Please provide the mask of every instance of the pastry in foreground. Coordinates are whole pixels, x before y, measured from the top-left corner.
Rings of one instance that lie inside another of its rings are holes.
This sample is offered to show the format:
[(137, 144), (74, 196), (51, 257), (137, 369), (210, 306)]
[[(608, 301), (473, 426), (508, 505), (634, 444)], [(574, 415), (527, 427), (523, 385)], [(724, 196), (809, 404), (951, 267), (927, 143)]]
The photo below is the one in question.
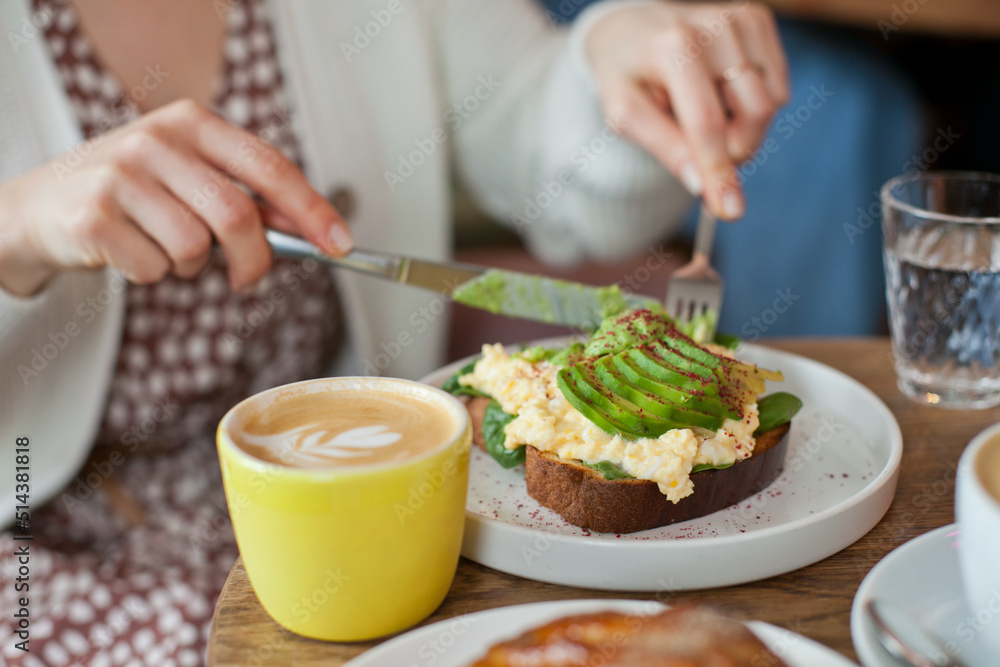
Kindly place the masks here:
[(494, 645), (470, 667), (571, 667), (598, 664), (609, 667), (782, 667), (786, 664), (772, 652), (743, 624), (724, 617), (706, 607), (685, 602), (653, 615), (636, 615), (610, 611), (564, 617), (530, 630), (515, 638)]

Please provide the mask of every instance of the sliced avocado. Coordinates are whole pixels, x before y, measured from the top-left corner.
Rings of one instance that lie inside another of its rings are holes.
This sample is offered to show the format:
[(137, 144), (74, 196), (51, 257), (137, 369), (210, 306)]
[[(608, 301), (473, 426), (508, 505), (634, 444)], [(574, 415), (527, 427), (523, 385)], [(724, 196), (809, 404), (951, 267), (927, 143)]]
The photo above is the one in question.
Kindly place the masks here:
[[(601, 331), (587, 346), (584, 359), (571, 360), (559, 373), (559, 387), (569, 402), (604, 431), (629, 437), (656, 437), (673, 428), (696, 427), (718, 430), (726, 418), (741, 419), (745, 405), (754, 402), (765, 389), (765, 380), (782, 380), (781, 374), (706, 349), (665, 318), (656, 319), (637, 311), (603, 324)], [(767, 407), (785, 418), (796, 406), (776, 401)]]
[(560, 370), (557, 376), (557, 385), (567, 401), (590, 421), (609, 434), (619, 434), (627, 438), (632, 439), (636, 436), (623, 424), (595, 405), (589, 398), (585, 390), (587, 384), (574, 378), (568, 369), (564, 368)]
[[(717, 397), (703, 391), (687, 391), (676, 386), (665, 383), (648, 376), (625, 355), (617, 355), (610, 358), (610, 362), (619, 373), (622, 379), (644, 391), (654, 395), (664, 397), (683, 407), (712, 415), (737, 419), (741, 418), (741, 413)], [(601, 366), (598, 364), (598, 375), (603, 378)]]
[(734, 394), (743, 402), (753, 402), (757, 396), (764, 392), (767, 375), (755, 366), (734, 360), (727, 360), (717, 371), (721, 383), (731, 387)]
[(715, 370), (685, 356), (666, 346), (660, 341), (653, 341), (647, 346), (650, 353), (660, 361), (689, 374), (693, 374), (699, 377), (710, 380), (716, 380)]
[(618, 366), (629, 379), (635, 382), (627, 369), (634, 369), (639, 375), (643, 375), (692, 393), (702, 393), (712, 396), (717, 396), (719, 388), (717, 378), (706, 379), (674, 367), (659, 359), (649, 351), (642, 348), (634, 348), (627, 351), (622, 358), (626, 361), (627, 367)]
[(648, 437), (656, 437), (669, 430), (686, 427), (682, 423), (653, 414), (625, 398), (614, 393), (604, 386), (597, 377), (592, 364), (580, 364), (572, 368), (572, 372), (576, 374), (594, 390), (598, 396), (610, 402), (611, 406), (611, 414), (619, 421), (630, 427), (633, 432)]
[(663, 345), (696, 362), (711, 369), (717, 368), (721, 363), (721, 359), (716, 355), (702, 348), (684, 337), (676, 336), (662, 338), (659, 342)]
[[(681, 373), (688, 378), (688, 385), (685, 389), (697, 394), (697, 390), (690, 387), (691, 382), (704, 382), (703, 389), (704, 393), (717, 397), (726, 407), (726, 411), (738, 418), (742, 413), (742, 406), (755, 400), (756, 396), (763, 391), (763, 387), (758, 388), (754, 383), (755, 379), (746, 372), (747, 368), (731, 367), (724, 364), (714, 371), (690, 361), (685, 369), (679, 369), (665, 361), (670, 354), (658, 355), (649, 349), (645, 354), (645, 361), (641, 355), (633, 355), (641, 369), (657, 380), (670, 384), (676, 384), (676, 380), (672, 380), (668, 373)], [(666, 368), (668, 375), (664, 376), (657, 375), (657, 366)], [(702, 376), (687, 369), (702, 368)], [(710, 382), (704, 377), (705, 373), (711, 378)]]
[(675, 391), (659, 393), (646, 390), (631, 383), (616, 369), (612, 357), (605, 357), (594, 364), (594, 371), (599, 381), (612, 392), (651, 414), (687, 426), (696, 426), (714, 431), (722, 426), (723, 418), (719, 415), (701, 411), (684, 401), (691, 396)]
[(707, 381), (703, 378), (687, 374), (683, 371), (656, 360), (654, 356), (639, 348), (634, 348), (616, 357), (623, 360), (624, 364), (618, 364), (619, 368), (631, 382), (635, 382), (633, 374), (654, 379), (695, 395), (717, 396), (719, 392), (718, 380)]
[(617, 422), (623, 426), (623, 430), (640, 437), (655, 438), (672, 429), (686, 427), (682, 424), (659, 417), (651, 413), (622, 397), (618, 396), (602, 385), (590, 367), (585, 363), (560, 370), (560, 380), (564, 373), (572, 380), (578, 394), (584, 398), (585, 408), (574, 406), (589, 418), (594, 411), (603, 417)]
[(621, 384), (621, 391), (629, 391), (629, 387), (632, 386), (685, 407), (713, 414), (713, 407), (719, 402), (700, 391), (687, 391), (677, 386), (663, 383), (650, 378), (634, 362), (630, 362), (626, 354), (622, 353), (601, 358), (594, 364), (597, 375), (609, 388), (618, 393)]
[(706, 367), (713, 369), (722, 384), (737, 384), (746, 390), (744, 394), (752, 394), (756, 396), (765, 390), (765, 379), (782, 380), (780, 373), (764, 370), (740, 360), (717, 355), (701, 347), (681, 334), (662, 338), (658, 343)]

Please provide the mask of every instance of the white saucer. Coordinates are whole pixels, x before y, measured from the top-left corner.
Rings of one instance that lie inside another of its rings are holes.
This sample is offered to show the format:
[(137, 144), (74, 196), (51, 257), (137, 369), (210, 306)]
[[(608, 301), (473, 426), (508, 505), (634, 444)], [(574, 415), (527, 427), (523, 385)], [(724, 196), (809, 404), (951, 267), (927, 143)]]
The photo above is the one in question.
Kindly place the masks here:
[[(957, 524), (952, 524), (928, 532), (902, 545), (883, 558), (865, 577), (854, 598), (851, 615), (851, 636), (856, 651), (864, 667), (898, 667), (898, 663), (881, 647), (862, 609), (868, 600), (874, 598), (885, 601), (909, 612), (916, 621), (934, 633), (949, 646), (966, 667), (995, 667), (1000, 664), (1000, 656), (991, 656), (977, 632), (969, 622), (973, 615), (967, 608), (962, 591), (956, 547), (959, 539)], [(996, 615), (986, 626), (986, 631), (1000, 632), (1000, 615)]]
[[(567, 615), (612, 610), (639, 615), (656, 613), (664, 607), (660, 603), (640, 600), (564, 600), (502, 607), (448, 619), (410, 631), (367, 651), (351, 661), (344, 667), (381, 667), (387, 665), (406, 667), (462, 667), (482, 656), (493, 643), (512, 638), (531, 628)], [(847, 658), (827, 647), (792, 631), (759, 621), (752, 621), (746, 624), (768, 648), (792, 667), (857, 667)]]

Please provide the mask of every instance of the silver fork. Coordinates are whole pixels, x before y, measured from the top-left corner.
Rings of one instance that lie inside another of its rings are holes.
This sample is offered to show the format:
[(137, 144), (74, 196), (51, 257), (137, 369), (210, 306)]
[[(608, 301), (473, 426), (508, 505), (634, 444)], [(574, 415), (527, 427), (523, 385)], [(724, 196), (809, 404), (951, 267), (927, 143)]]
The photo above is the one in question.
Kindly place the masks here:
[[(681, 322), (688, 322), (694, 317), (712, 310), (718, 318), (722, 304), (723, 280), (711, 266), (711, 253), (717, 221), (703, 201), (700, 208), (691, 262), (672, 273), (668, 286), (665, 302), (668, 314)], [(714, 324), (708, 336), (715, 336)]]

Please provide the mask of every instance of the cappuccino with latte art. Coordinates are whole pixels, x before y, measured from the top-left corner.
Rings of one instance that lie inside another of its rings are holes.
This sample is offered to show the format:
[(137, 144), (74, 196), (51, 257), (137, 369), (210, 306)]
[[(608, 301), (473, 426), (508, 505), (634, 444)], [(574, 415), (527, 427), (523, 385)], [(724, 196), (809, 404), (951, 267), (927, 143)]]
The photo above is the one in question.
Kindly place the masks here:
[(456, 428), (455, 420), (444, 408), (398, 391), (349, 390), (332, 393), (306, 393), (290, 388), (278, 394), (267, 407), (250, 416), (241, 428), (232, 432), (233, 442), (249, 454), (266, 462), (300, 468), (323, 468), (370, 465), (404, 460), (425, 453), (446, 441)]
[[(423, 620), (441, 604), (454, 578), (463, 537), (471, 432), (470, 420), (463, 404), (440, 389), (403, 379), (343, 377), (311, 380), (270, 389), (250, 397), (233, 407), (220, 422), (217, 440), (223, 481), (241, 557), (257, 598), (275, 621), (292, 632), (325, 641), (361, 641), (399, 632)], [(326, 597), (320, 613), (302, 613), (304, 600), (312, 600), (318, 590)]]

